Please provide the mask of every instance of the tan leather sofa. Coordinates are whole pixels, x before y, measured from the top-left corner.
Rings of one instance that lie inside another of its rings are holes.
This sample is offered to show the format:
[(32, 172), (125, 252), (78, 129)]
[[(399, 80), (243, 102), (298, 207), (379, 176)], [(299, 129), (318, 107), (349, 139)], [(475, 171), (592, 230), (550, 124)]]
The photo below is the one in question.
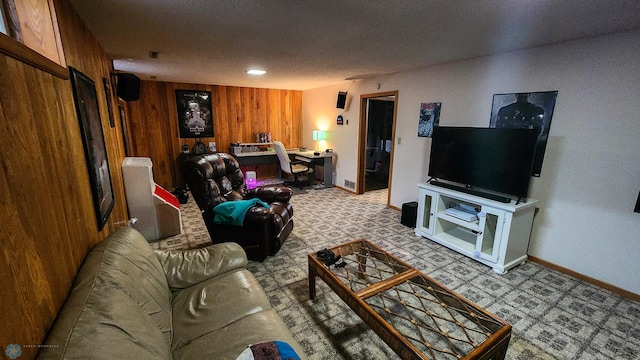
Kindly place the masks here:
[(38, 355), (39, 359), (235, 359), (249, 345), (277, 339), (290, 344), (302, 359), (306, 357), (280, 317), (271, 307), (266, 295), (252, 274), (244, 268), (247, 263), (245, 252), (237, 243), (216, 244), (200, 249), (175, 252), (152, 250), (142, 234), (131, 228), (125, 227), (113, 233), (90, 251), (76, 277), (71, 291)]

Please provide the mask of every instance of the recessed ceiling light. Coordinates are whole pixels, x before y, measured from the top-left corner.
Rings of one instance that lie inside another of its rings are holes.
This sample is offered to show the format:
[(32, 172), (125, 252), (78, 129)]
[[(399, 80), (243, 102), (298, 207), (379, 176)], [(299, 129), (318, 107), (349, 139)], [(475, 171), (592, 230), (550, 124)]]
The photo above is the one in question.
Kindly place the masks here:
[(245, 72), (248, 74), (251, 75), (263, 75), (267, 72), (263, 70), (261, 70), (252, 69)]

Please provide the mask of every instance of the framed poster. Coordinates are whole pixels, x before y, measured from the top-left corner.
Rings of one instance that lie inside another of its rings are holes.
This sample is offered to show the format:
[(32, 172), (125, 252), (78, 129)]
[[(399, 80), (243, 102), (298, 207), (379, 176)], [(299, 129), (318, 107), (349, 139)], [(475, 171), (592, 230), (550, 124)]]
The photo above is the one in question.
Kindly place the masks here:
[(115, 201), (113, 192), (109, 166), (99, 110), (95, 85), (91, 79), (74, 68), (69, 66), (75, 106), (81, 130), (90, 184), (92, 191), (94, 209), (99, 232), (102, 230), (113, 208)]
[(421, 103), (420, 106), (418, 132), (418, 137), (432, 137), (433, 131), (433, 126), (438, 126), (441, 106), (441, 103), (437, 102), (432, 103)]
[(539, 135), (537, 143), (532, 175), (538, 177), (540, 176), (545, 150), (558, 91), (548, 91), (544, 92), (515, 93), (503, 94), (494, 94), (493, 98), (490, 122), (489, 128), (522, 128), (535, 129), (539, 130)]
[(212, 104), (211, 99), (211, 93), (207, 91), (175, 90), (178, 116), (180, 138), (191, 138), (214, 137)]

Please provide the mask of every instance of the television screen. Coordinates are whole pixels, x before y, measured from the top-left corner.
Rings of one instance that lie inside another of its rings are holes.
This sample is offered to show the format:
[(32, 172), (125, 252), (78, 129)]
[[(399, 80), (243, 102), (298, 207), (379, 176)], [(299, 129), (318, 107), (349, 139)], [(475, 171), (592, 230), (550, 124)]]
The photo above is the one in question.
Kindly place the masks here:
[(462, 184), (468, 188), (479, 188), (502, 193), (522, 198), (526, 198), (531, 177), (537, 139), (539, 132), (534, 129), (519, 129), (456, 127), (436, 126), (433, 132), (428, 175), (433, 178), (440, 180), (446, 180)]

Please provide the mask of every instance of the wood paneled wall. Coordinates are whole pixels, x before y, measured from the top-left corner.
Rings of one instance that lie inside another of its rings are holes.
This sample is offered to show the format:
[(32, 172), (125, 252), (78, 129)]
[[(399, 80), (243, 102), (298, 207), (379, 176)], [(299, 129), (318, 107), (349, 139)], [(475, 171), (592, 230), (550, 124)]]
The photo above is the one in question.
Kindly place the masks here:
[[(229, 152), (231, 142), (255, 142), (255, 133), (260, 132), (271, 132), (272, 139), (282, 141), (286, 147), (300, 146), (302, 142), (302, 91), (254, 88), (145, 81), (141, 81), (140, 100), (127, 103), (127, 122), (130, 156), (143, 156), (152, 158), (155, 182), (168, 189), (181, 184), (181, 179), (178, 160), (182, 143), (188, 143), (190, 150), (195, 143), (195, 139), (180, 139), (179, 134), (175, 90), (187, 90), (210, 91), (212, 96), (214, 131), (214, 138), (201, 138), (205, 144), (215, 140), (218, 151)], [(261, 173), (275, 176), (275, 165)]]
[[(128, 219), (120, 165), (125, 156), (122, 126), (114, 99), (115, 128), (109, 126), (106, 101), (101, 80), (112, 72), (111, 62), (98, 43), (74, 12), (66, 0), (55, 0), (55, 5), (67, 64), (80, 70), (95, 81), (116, 202), (114, 209), (103, 231), (98, 233), (79, 125), (75, 110), (70, 82), (4, 55), (0, 55), (0, 151), (0, 186), (5, 192), (0, 199), (0, 221), (2, 233), (0, 237), (0, 317), (5, 325), (0, 331), (0, 344), (36, 345), (41, 343), (68, 293), (77, 270), (91, 247), (124, 223)], [(194, 139), (180, 139), (178, 135), (175, 89), (211, 90), (213, 98), (215, 137), (202, 139), (205, 143), (216, 141), (219, 150), (228, 152), (231, 141), (252, 142), (256, 132), (269, 132), (288, 146), (298, 146), (301, 141), (301, 92), (295, 91), (168, 83), (143, 81), (140, 101), (127, 103), (129, 144), (133, 156), (150, 156), (154, 163), (154, 175), (158, 183), (168, 188), (176, 184), (176, 160), (183, 142), (193, 145)], [(22, 358), (32, 358), (38, 349), (25, 347)]]
[[(41, 344), (67, 295), (77, 271), (90, 248), (117, 228), (128, 218), (120, 167), (124, 154), (122, 131), (118, 120), (114, 129), (109, 126), (107, 106), (101, 78), (108, 77), (112, 69), (111, 61), (65, 0), (55, 0), (55, 4), (67, 64), (77, 68), (95, 81), (115, 196), (115, 206), (104, 229), (98, 233), (79, 125), (75, 110), (70, 80), (64, 80), (0, 53), (0, 188), (4, 191), (0, 200), (0, 320), (0, 343), (3, 349), (6, 344), (34, 345)], [(35, 356), (38, 347), (23, 347), (21, 359), (28, 359)], [(112, 112), (117, 116), (117, 108)]]
[[(0, 53), (0, 187), (4, 192), (0, 200), (0, 317), (0, 344), (38, 345), (42, 343), (69, 291), (76, 273), (91, 247), (124, 224), (128, 217), (121, 168), (125, 153), (123, 131), (116, 100), (112, 99), (115, 127), (109, 127), (107, 103), (102, 86), (102, 78), (108, 78), (112, 70), (112, 62), (66, 0), (52, 0), (55, 7), (66, 63), (87, 75), (95, 82), (115, 197), (115, 206), (103, 230), (98, 232), (79, 124), (75, 110), (70, 80), (61, 78)], [(202, 139), (205, 143), (216, 141), (219, 150), (228, 152), (231, 141), (254, 142), (255, 132), (269, 132), (290, 147), (301, 144), (301, 92), (294, 91), (167, 83), (142, 81), (141, 101), (127, 103), (129, 144), (133, 156), (151, 156), (154, 162), (154, 175), (158, 183), (168, 188), (176, 183), (176, 161), (183, 141), (193, 146), (194, 140), (180, 139), (178, 135), (175, 89), (211, 90), (213, 96), (215, 137)], [(22, 359), (34, 358), (38, 347), (23, 347)]]

